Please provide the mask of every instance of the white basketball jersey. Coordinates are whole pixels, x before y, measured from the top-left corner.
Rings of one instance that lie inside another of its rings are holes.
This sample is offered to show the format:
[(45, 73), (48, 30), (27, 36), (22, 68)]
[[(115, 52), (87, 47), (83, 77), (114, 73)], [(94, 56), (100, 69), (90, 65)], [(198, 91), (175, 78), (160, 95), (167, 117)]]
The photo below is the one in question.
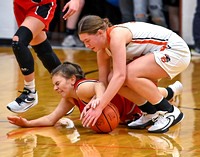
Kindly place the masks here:
[[(160, 26), (142, 22), (129, 22), (124, 24), (114, 25), (117, 27), (124, 27), (129, 29), (133, 35), (132, 40), (126, 47), (127, 56), (127, 60), (131, 60), (135, 57), (138, 57), (145, 54), (157, 51), (164, 51), (164, 50), (169, 48), (171, 49), (175, 48), (176, 50), (185, 48), (189, 49), (188, 48), (186, 44), (183, 44), (184, 42), (179, 36), (170, 30)], [(180, 47), (179, 43), (181, 43), (182, 48)]]

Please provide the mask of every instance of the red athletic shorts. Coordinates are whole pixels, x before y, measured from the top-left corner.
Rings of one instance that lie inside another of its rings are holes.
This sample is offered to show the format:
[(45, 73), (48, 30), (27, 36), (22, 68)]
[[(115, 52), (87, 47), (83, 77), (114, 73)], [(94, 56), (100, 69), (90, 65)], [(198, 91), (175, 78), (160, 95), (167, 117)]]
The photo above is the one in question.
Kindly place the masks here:
[(48, 31), (49, 27), (49, 24), (53, 18), (55, 10), (57, 5), (56, 4), (56, 0), (14, 0), (14, 12), (15, 16), (18, 26), (20, 26), (26, 17), (31, 16), (32, 16), (42, 21), (45, 25), (44, 31)]
[(138, 106), (132, 102), (127, 99), (123, 97), (118, 94), (116, 94), (114, 98), (111, 100), (111, 104), (112, 103), (118, 108), (120, 115), (120, 119), (122, 123), (130, 123), (128, 122), (138, 119), (141, 115), (142, 117), (142, 113)]

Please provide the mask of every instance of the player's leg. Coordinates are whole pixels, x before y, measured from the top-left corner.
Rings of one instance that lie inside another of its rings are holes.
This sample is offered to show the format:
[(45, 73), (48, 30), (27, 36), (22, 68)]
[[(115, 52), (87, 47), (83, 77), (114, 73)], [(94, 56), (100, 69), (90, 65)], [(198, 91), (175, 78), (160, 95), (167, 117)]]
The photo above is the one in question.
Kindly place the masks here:
[[(166, 88), (162, 87), (158, 87), (159, 90), (162, 94), (169, 102), (171, 105), (178, 106), (179, 102), (179, 97), (178, 97), (182, 92), (183, 88), (182, 84), (178, 81), (177, 80), (174, 84), (170, 85)], [(134, 129), (143, 129), (155, 123), (152, 120), (153, 117), (154, 119), (158, 117), (158, 115), (157, 113), (151, 114), (147, 111), (150, 110), (152, 111), (152, 106), (153, 108), (152, 104), (150, 107), (147, 107), (146, 112), (142, 112), (144, 113), (140, 118), (135, 121), (132, 122), (128, 124), (128, 127)], [(132, 95), (132, 91), (128, 90), (127, 90), (126, 94), (123, 94), (127, 96), (129, 95)], [(124, 89), (123, 89), (124, 91), (126, 90)], [(142, 109), (141, 106), (140, 108)]]
[[(15, 54), (20, 67), (24, 76), (25, 82), (25, 89), (19, 97), (14, 101), (7, 105), (8, 109), (14, 112), (23, 112), (27, 110), (31, 107), (37, 104), (37, 93), (35, 90), (34, 63), (33, 58), (28, 48), (28, 44), (33, 45), (40, 45), (35, 48), (38, 55), (49, 72), (55, 68), (60, 62), (56, 55), (54, 54), (48, 41), (46, 34), (43, 30), (48, 31), (49, 24), (53, 17), (55, 11), (56, 5), (55, 1), (51, 3), (36, 6), (33, 2), (30, 1), (30, 4), (23, 8), (16, 3), (14, 3), (14, 9), (15, 15), (19, 28), (16, 34), (13, 38), (13, 50)], [(32, 93), (36, 94), (31, 100), (29, 99)], [(44, 50), (45, 48), (48, 52), (43, 55)], [(50, 63), (48, 63), (48, 58)], [(50, 62), (53, 61), (53, 63)]]
[(84, 46), (83, 42), (81, 42), (77, 34), (76, 30), (76, 26), (79, 19), (79, 17), (85, 4), (85, 0), (80, 0), (79, 7), (79, 8), (76, 13), (75, 13), (67, 19), (66, 24), (66, 36), (61, 44), (63, 46), (77, 47), (81, 47)]
[(60, 60), (59, 59), (55, 53), (54, 52), (49, 41), (48, 40), (45, 32), (43, 31), (35, 37), (31, 43), (30, 43), (32, 47), (37, 54), (38, 57), (42, 62), (44, 66), (49, 72), (50, 74), (51, 72), (51, 71), (59, 65), (61, 64)]
[[(137, 93), (142, 96), (151, 103), (157, 110), (158, 118), (154, 120), (156, 121), (153, 126), (152, 126), (147, 130), (150, 132), (159, 132), (159, 133), (168, 131), (169, 127), (181, 121), (183, 117), (183, 113), (177, 108), (169, 103), (163, 96), (153, 82), (155, 80), (157, 80), (161, 78), (169, 77), (170, 75), (159, 65), (155, 59), (155, 58), (154, 54), (150, 54), (139, 58), (131, 63), (127, 66), (128, 70), (128, 73), (126, 81), (126, 85)], [(176, 62), (177, 66), (181, 66), (183, 62), (179, 63)], [(145, 102), (144, 105), (140, 105), (140, 109), (141, 108), (146, 106)], [(176, 57), (174, 58), (169, 58), (172, 60), (176, 59)], [(161, 58), (166, 57), (165, 54)], [(170, 117), (174, 117), (172, 119), (168, 118)], [(163, 63), (166, 64), (168, 63)]]
[(133, 0), (134, 11), (134, 15), (135, 21), (146, 22), (147, 22), (148, 18), (147, 9), (148, 4), (148, 0), (141, 0), (143, 1), (139, 0)]
[(24, 84), (25, 82), (24, 90), (20, 96), (14, 101), (8, 104), (7, 107), (11, 111), (19, 113), (24, 112), (38, 103), (38, 99), (37, 92), (35, 89), (35, 85), (34, 66), (34, 62), (33, 57), (28, 47), (29, 43), (33, 40), (33, 38), (39, 34), (45, 26), (41, 21), (36, 18), (32, 17), (27, 17), (21, 25), (15, 34), (13, 38), (12, 45), (13, 50), (22, 73), (24, 76)]

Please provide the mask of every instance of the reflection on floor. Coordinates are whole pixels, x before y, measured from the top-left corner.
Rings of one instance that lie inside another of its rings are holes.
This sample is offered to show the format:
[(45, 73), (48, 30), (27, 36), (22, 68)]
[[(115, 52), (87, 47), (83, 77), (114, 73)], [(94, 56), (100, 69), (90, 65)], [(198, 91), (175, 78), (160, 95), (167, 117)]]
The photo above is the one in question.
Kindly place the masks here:
[[(180, 156), (185, 157), (189, 157), (200, 156), (200, 99), (199, 95), (200, 91), (200, 58), (196, 57), (192, 57), (191, 63), (187, 70), (186, 70), (171, 81), (166, 79), (159, 82), (159, 86), (163, 86), (165, 87), (173, 83), (177, 80), (181, 81), (184, 87), (183, 93), (180, 97), (180, 102), (179, 107), (185, 115), (184, 119), (181, 123), (170, 128), (169, 132), (162, 134), (158, 134), (148, 133), (147, 130), (140, 130), (128, 129), (125, 125), (121, 125), (109, 134), (97, 134), (89, 128), (83, 128), (80, 120), (79, 119), (80, 114), (77, 108), (67, 117), (73, 121), (75, 127), (67, 128), (58, 124), (52, 127), (19, 128), (9, 123), (6, 116), (16, 115), (24, 117), (28, 119), (34, 119), (51, 113), (59, 102), (60, 96), (53, 90), (53, 86), (49, 74), (44, 68), (41, 62), (33, 52), (33, 54), (35, 61), (36, 87), (39, 95), (39, 103), (37, 105), (26, 112), (21, 114), (16, 114), (11, 112), (6, 109), (6, 106), (9, 102), (14, 100), (19, 93), (17, 91), (23, 89), (23, 78), (20, 72), (15, 58), (10, 47), (0, 47), (0, 69), (1, 73), (0, 82), (0, 123), (1, 127), (0, 136), (0, 141), (1, 145), (0, 152), (0, 156), (12, 157), (15, 156), (50, 156), (54, 157), (61, 156), (77, 157), (81, 156), (88, 157), (105, 157), (109, 156), (118, 157), (127, 156), (125, 157), (144, 156), (172, 156), (176, 157)], [(84, 71), (87, 72), (86, 78), (98, 78), (96, 59), (96, 54), (86, 49), (78, 49), (54, 47), (56, 53), (62, 62), (67, 60), (81, 65)]]

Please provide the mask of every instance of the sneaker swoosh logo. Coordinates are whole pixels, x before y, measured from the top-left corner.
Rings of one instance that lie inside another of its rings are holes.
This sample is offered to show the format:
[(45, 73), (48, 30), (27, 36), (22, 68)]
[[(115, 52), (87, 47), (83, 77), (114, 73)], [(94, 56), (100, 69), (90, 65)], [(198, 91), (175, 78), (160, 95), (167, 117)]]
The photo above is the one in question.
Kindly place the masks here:
[(165, 129), (170, 127), (175, 119), (176, 118), (172, 115), (169, 116), (165, 118), (169, 119), (169, 120), (168, 124), (161, 130), (165, 130)]
[(28, 103), (30, 103), (34, 101), (36, 99), (32, 98), (26, 98), (24, 101)]

